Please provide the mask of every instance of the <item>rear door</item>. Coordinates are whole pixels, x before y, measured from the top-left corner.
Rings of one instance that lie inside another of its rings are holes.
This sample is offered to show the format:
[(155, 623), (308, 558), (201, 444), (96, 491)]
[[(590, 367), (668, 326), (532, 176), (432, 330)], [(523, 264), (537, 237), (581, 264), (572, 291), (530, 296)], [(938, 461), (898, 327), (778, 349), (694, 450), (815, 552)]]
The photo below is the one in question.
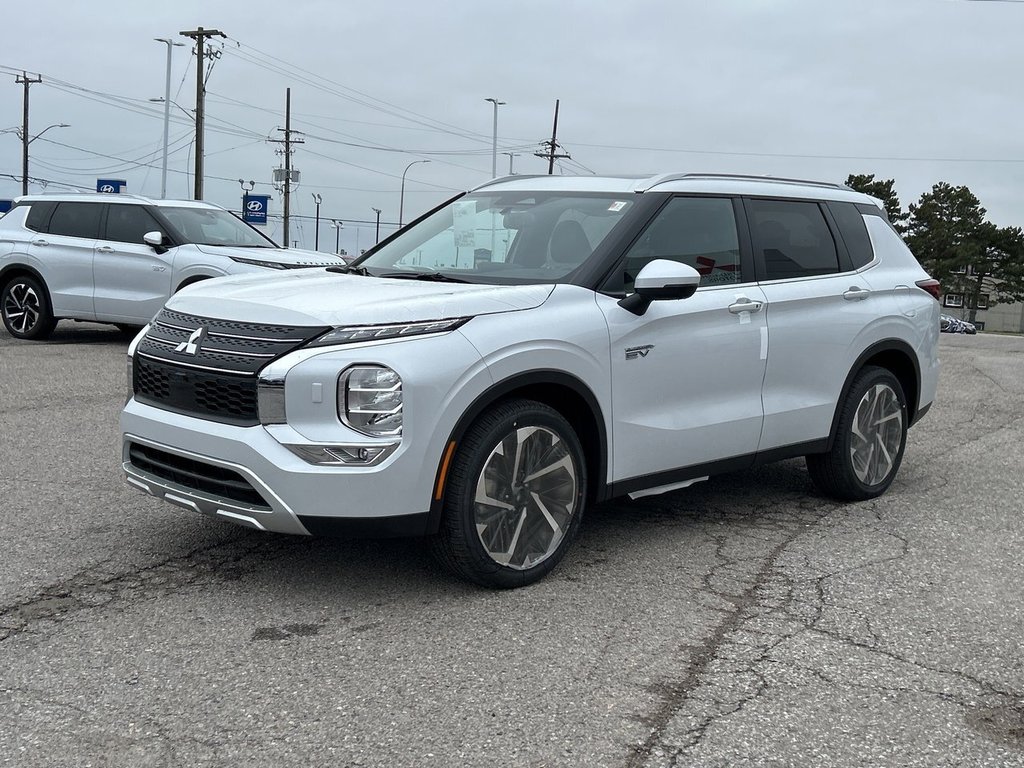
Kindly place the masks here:
[[(754, 280), (744, 233), (739, 223), (739, 202), (727, 197), (680, 196), (669, 199), (639, 236), (596, 298), (609, 326), (612, 384), (612, 475), (619, 493), (667, 484), (705, 473), (694, 469), (709, 463), (718, 463), (717, 471), (749, 465), (758, 444), (762, 423), (761, 386), (765, 368), (766, 331), (763, 295)], [(620, 308), (613, 294), (630, 293), (638, 270), (654, 259), (669, 259), (692, 265), (703, 277), (697, 292), (689, 299), (653, 301), (642, 317)]]
[(843, 385), (857, 354), (856, 339), (881, 311), (877, 305), (880, 299), (855, 269), (851, 257), (827, 205), (819, 201), (747, 198), (745, 202), (760, 285), (766, 297), (769, 341), (763, 393), (765, 423), (759, 451), (814, 442), (827, 438)]
[(108, 208), (103, 235), (96, 243), (93, 273), (95, 287), (94, 302), (96, 317), (101, 320), (142, 324), (149, 321), (159, 310), (170, 294), (172, 250), (160, 254), (143, 240), (144, 233), (165, 230), (142, 205), (111, 203)]
[(40, 207), (39, 214), (45, 210), (44, 206), (54, 206), (49, 216), (36, 217), (31, 210), (25, 223), (35, 230), (29, 241), (28, 251), (31, 258), (37, 265), (46, 282), (54, 316), (88, 320), (94, 318), (92, 268), (94, 246), (98, 235), (103, 203), (85, 201), (46, 203)]

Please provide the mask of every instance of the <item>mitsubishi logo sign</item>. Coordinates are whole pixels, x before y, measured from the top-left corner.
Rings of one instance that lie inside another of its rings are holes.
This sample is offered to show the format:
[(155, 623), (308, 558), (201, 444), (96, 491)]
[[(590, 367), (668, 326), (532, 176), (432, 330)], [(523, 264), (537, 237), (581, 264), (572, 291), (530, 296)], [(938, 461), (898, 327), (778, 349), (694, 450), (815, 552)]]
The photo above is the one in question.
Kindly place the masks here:
[(193, 332), (186, 341), (181, 342), (176, 346), (174, 351), (185, 354), (194, 356), (198, 352), (206, 333), (205, 327), (200, 327)]

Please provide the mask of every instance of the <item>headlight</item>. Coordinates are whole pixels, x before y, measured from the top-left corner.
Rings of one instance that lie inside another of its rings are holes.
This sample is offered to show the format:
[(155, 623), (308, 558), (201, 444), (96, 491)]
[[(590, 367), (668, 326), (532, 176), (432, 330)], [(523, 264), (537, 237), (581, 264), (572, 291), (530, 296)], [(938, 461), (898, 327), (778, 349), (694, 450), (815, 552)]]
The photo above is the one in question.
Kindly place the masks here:
[(372, 436), (401, 436), (403, 418), (402, 409), (403, 405), (402, 382), (398, 374), (391, 369), (383, 366), (361, 365), (348, 368), (339, 377), (337, 394), (339, 416), (346, 425), (361, 433)]
[(265, 268), (281, 270), (287, 268), (282, 264), (277, 262), (262, 260), (245, 258), (232, 256), (231, 259), (236, 262)]
[(352, 343), (374, 340), (381, 340), (436, 333), (448, 332), (459, 327), (469, 320), (469, 317), (451, 318), (453, 319), (382, 325), (369, 325), (338, 327), (317, 338), (307, 345), (312, 347)]

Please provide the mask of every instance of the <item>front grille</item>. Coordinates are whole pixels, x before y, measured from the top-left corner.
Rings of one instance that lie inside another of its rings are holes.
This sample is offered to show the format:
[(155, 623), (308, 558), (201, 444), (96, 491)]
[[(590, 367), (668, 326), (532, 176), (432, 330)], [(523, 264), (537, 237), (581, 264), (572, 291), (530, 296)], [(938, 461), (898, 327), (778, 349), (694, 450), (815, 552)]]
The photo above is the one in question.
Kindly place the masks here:
[(258, 425), (257, 379), (253, 376), (238, 376), (195, 370), (165, 363), (136, 352), (134, 360), (134, 392), (137, 400), (169, 410), (242, 426)]
[(238, 503), (270, 510), (270, 506), (255, 488), (240, 474), (231, 470), (169, 453), (155, 448), (134, 443), (129, 444), (129, 462), (139, 470), (184, 487)]
[(245, 426), (258, 425), (257, 376), (262, 368), (328, 330), (324, 327), (291, 326), (249, 323), (196, 316), (164, 309), (157, 316), (136, 349), (134, 364), (134, 392), (138, 400), (160, 408), (217, 421)]

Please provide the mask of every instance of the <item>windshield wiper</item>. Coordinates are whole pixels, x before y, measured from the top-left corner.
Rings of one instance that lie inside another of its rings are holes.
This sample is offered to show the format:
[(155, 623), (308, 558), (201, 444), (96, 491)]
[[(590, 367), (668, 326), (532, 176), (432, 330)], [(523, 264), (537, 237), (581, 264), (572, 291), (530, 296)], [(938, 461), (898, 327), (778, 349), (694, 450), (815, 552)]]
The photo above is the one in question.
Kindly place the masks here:
[(365, 267), (344, 265), (339, 265), (337, 266), (330, 266), (326, 267), (326, 271), (335, 273), (346, 274), (353, 274), (361, 276), (372, 276)]
[(393, 272), (378, 275), (378, 277), (385, 278), (408, 279), (439, 282), (462, 283), (466, 283), (470, 281), (454, 277), (438, 272)]

